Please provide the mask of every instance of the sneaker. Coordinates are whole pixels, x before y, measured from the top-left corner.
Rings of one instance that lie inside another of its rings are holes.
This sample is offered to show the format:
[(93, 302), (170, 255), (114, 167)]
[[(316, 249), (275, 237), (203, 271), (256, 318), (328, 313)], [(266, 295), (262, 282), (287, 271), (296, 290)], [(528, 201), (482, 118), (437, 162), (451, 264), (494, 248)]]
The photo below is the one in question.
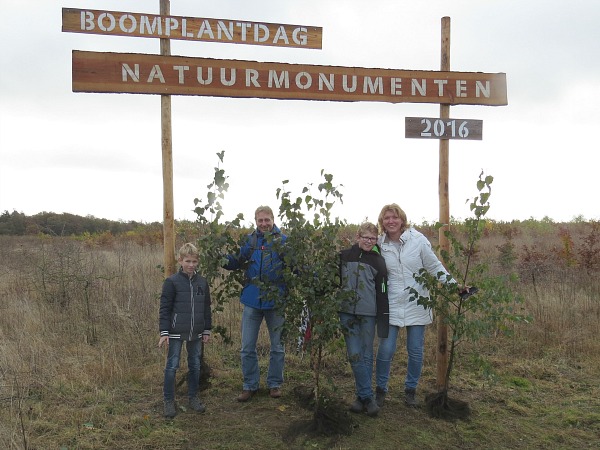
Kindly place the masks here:
[(360, 398), (356, 398), (352, 403), (350, 406), (349, 410), (354, 413), (361, 413), (363, 410), (364, 406), (363, 402)]
[(417, 408), (418, 403), (415, 395), (416, 393), (415, 389), (406, 389), (405, 392), (405, 404), (409, 407)]
[(177, 412), (174, 400), (166, 400), (164, 403), (164, 416), (167, 418), (173, 418), (176, 416)]
[(249, 400), (256, 394), (257, 390), (243, 390), (241, 394), (237, 397), (237, 401), (240, 402), (245, 402)]
[(380, 408), (384, 406), (385, 399), (386, 395), (386, 391), (380, 387), (376, 387), (376, 399), (375, 399), (377, 404)]
[(378, 412), (380, 411), (380, 407), (377, 405), (376, 401), (371, 398), (365, 400), (364, 404), (366, 408), (366, 414), (371, 417), (373, 417), (377, 416)]
[(279, 398), (282, 396), (282, 392), (280, 388), (278, 387), (274, 387), (276, 388), (270, 388), (270, 392), (269, 394), (271, 398)]
[(205, 412), (205, 406), (198, 397), (194, 397), (189, 400), (189, 407), (193, 410), (197, 412), (201, 413)]

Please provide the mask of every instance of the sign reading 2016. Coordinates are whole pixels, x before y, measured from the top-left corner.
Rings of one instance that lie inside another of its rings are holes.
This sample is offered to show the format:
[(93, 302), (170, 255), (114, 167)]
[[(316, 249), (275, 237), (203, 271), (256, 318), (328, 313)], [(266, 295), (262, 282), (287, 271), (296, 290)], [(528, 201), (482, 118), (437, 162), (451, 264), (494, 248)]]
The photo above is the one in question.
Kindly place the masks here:
[(405, 117), (405, 138), (439, 139), (481, 140), (482, 140), (482, 132), (483, 120), (461, 119), (420, 118), (414, 117)]

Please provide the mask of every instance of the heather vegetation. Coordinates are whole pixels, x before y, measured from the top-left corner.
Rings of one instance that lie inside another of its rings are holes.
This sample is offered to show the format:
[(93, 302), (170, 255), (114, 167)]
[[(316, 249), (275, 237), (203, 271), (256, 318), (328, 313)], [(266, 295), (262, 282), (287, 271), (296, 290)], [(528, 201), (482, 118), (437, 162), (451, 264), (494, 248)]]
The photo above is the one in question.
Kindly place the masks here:
[[(234, 401), (240, 389), (239, 342), (240, 305), (233, 291), (223, 295), (213, 318), (220, 330), (205, 350), (206, 371), (201, 394), (208, 410), (202, 416), (181, 409), (174, 421), (162, 418), (162, 381), (165, 352), (158, 349), (157, 313), (163, 262), (161, 229), (153, 224), (137, 224), (132, 229), (100, 228), (68, 233), (69, 225), (48, 233), (38, 228), (26, 227), (27, 232), (5, 233), (21, 214), (5, 212), (0, 218), (3, 234), (0, 238), (0, 447), (17, 449), (50, 448), (80, 449), (115, 448), (129, 449), (378, 448), (528, 448), (596, 448), (600, 431), (600, 340), (600, 223), (579, 218), (568, 223), (555, 223), (550, 219), (507, 222), (485, 221), (478, 244), (469, 251), (475, 265), (484, 265), (491, 276), (516, 275), (512, 289), (523, 301), (518, 310), (530, 323), (515, 322), (483, 334), (478, 340), (461, 343), (465, 357), (456, 360), (448, 394), (468, 402), (472, 411), (468, 419), (451, 422), (430, 417), (425, 408), (409, 409), (403, 405), (404, 352), (399, 351), (391, 373), (390, 398), (377, 418), (354, 416), (348, 434), (324, 435), (307, 433), (301, 426), (314, 414), (303, 401), (302, 389), (314, 383), (311, 356), (297, 346), (296, 336), (288, 332), (285, 396), (275, 401), (263, 390), (247, 405)], [(333, 401), (348, 403), (353, 397), (353, 380), (341, 341), (334, 339), (323, 354), (320, 376)], [(426, 338), (426, 356), (419, 398), (436, 391), (435, 326), (430, 326)], [(199, 223), (177, 222), (177, 245), (200, 238)], [(357, 225), (340, 223), (338, 239), (345, 244), (353, 237)], [(456, 220), (450, 227), (458, 239), (467, 242), (468, 224)], [(433, 224), (415, 224), (436, 245), (438, 232)], [(178, 395), (181, 400), (185, 392), (185, 361), (179, 375)], [(268, 337), (262, 334), (258, 345), (264, 362), (268, 353)], [(224, 280), (213, 278), (215, 292)], [(239, 226), (236, 236), (248, 231)]]

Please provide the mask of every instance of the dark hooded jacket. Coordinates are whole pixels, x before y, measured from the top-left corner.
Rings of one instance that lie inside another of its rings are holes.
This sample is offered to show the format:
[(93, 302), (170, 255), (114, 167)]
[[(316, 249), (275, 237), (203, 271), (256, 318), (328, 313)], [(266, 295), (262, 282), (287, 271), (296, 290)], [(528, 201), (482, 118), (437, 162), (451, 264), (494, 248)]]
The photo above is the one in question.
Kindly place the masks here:
[(175, 339), (182, 339), (188, 341), (197, 340), (204, 334), (209, 334), (212, 327), (211, 302), (208, 284), (205, 278), (196, 273), (190, 277), (181, 269), (175, 274), (170, 276), (164, 281), (160, 300), (159, 317), (159, 323), (160, 335)]

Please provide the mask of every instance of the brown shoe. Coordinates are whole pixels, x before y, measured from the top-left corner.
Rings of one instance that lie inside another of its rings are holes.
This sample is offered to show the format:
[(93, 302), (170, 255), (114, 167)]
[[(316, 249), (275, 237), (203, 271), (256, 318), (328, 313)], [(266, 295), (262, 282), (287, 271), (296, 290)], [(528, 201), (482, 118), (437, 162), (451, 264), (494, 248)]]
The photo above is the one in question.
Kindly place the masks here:
[(278, 388), (271, 388), (269, 394), (271, 398), (279, 398), (282, 396), (282, 392), (280, 388), (276, 387)]
[(237, 397), (237, 401), (240, 402), (245, 402), (247, 401), (255, 395), (257, 391), (255, 390), (243, 390), (241, 394)]

